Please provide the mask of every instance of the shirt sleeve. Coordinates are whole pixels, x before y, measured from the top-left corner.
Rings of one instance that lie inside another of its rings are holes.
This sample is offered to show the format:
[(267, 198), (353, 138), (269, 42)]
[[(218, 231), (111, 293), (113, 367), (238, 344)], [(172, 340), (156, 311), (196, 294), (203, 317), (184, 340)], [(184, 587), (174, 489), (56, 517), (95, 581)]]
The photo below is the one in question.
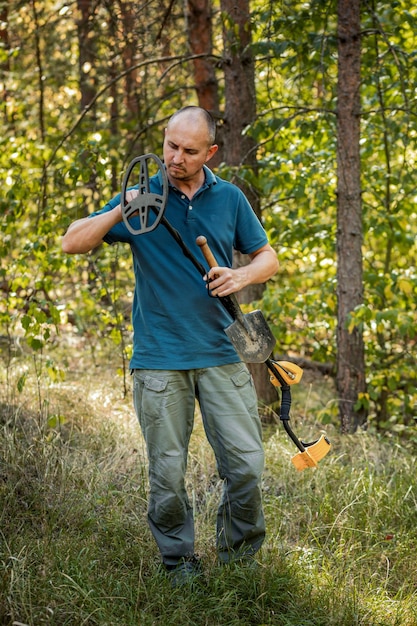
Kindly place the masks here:
[[(119, 223), (113, 226), (103, 238), (103, 241), (110, 245), (120, 242), (129, 243), (131, 238), (130, 234), (123, 221)], [(88, 216), (89, 218), (93, 218), (98, 215), (105, 213), (111, 210), (117, 206), (120, 202), (121, 198), (121, 194), (118, 194), (108, 202), (101, 210), (94, 212)]]
[(265, 230), (246, 197), (240, 189), (237, 189), (239, 197), (239, 201), (234, 246), (235, 249), (244, 254), (251, 254), (268, 243), (268, 239)]

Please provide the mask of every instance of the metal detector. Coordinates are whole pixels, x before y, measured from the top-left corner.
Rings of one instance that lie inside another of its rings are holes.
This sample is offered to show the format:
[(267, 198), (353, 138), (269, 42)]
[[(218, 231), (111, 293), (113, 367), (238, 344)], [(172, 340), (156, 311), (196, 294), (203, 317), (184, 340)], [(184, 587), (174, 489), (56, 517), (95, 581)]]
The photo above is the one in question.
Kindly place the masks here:
[[(302, 371), (297, 365), (286, 361), (273, 361), (270, 354), (276, 342), (262, 313), (258, 311), (244, 315), (241, 310), (234, 294), (219, 299), (234, 321), (225, 331), (240, 357), (247, 362), (264, 362), (268, 368), (273, 386), (281, 387), (281, 411), (280, 418), (287, 433), (300, 451), (291, 459), (295, 467), (300, 471), (308, 467), (316, 467), (318, 462), (330, 451), (330, 443), (326, 437), (322, 436), (317, 440), (310, 443), (300, 441), (289, 426), (291, 401), (290, 385), (297, 383), (301, 379)], [(160, 224), (165, 227), (181, 248), (184, 254), (194, 265), (203, 277), (207, 274), (206, 268), (201, 264), (184, 242), (180, 234), (164, 216), (168, 195), (168, 180), (165, 168), (161, 160), (155, 154), (149, 153), (133, 159), (129, 164), (123, 179), (121, 197), (121, 209), (123, 221), (131, 234), (140, 235), (151, 232)], [(149, 166), (152, 162), (156, 165), (162, 181), (162, 194), (151, 193), (149, 181)], [(210, 267), (218, 266), (204, 236), (200, 236), (196, 242), (200, 247)], [(139, 164), (138, 195), (128, 202), (126, 195), (129, 187), (133, 187), (129, 182), (133, 172)]]

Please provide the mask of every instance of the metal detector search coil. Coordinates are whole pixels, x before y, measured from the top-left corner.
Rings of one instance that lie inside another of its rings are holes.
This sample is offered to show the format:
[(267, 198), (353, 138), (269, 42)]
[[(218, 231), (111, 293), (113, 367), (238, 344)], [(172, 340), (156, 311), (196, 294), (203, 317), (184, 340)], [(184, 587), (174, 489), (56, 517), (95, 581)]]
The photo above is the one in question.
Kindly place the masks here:
[[(168, 180), (165, 168), (162, 162), (155, 154), (150, 153), (135, 158), (130, 162), (123, 179), (121, 195), (121, 210), (124, 223), (131, 234), (135, 235), (139, 235), (150, 232), (156, 228), (161, 220), (165, 210), (168, 194)], [(162, 194), (154, 193), (150, 191), (149, 178), (149, 165), (152, 160), (156, 164), (162, 179)], [(138, 195), (130, 201), (127, 201), (126, 196), (127, 189), (134, 185), (128, 183), (133, 171), (138, 164), (140, 165), (139, 172)], [(135, 224), (138, 223), (137, 227), (133, 226), (132, 219), (133, 217)]]

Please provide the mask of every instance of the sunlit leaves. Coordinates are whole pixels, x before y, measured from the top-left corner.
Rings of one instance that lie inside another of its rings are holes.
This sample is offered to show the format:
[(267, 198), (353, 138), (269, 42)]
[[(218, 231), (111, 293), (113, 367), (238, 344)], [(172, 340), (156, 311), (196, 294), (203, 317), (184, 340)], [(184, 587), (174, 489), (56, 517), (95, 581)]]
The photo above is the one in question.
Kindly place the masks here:
[[(334, 344), (336, 305), (335, 262), (335, 234), (336, 212), (335, 179), (336, 141), (335, 114), (337, 104), (334, 97), (337, 68), (335, 32), (336, 3), (328, 2), (256, 4), (260, 17), (255, 37), (260, 79), (257, 84), (259, 118), (251, 131), (259, 144), (260, 188), (264, 198), (265, 223), (279, 254), (282, 269), (265, 296), (264, 305), (273, 321), (280, 348), (288, 352), (294, 350), (321, 360), (334, 360)], [(352, 313), (350, 328), (358, 326), (363, 330), (366, 342), (369, 395), (363, 399), (375, 423), (385, 424), (384, 413), (399, 400), (392, 387), (412, 389), (416, 344), (416, 263), (417, 259), (415, 202), (416, 194), (415, 174), (417, 123), (415, 109), (417, 11), (404, 2), (397, 2), (394, 6), (376, 2), (371, 12), (364, 5), (362, 13), (362, 116), (361, 141), (364, 241), (364, 306)], [(395, 408), (394, 420), (408, 420), (416, 391), (412, 391), (401, 412)], [(389, 375), (385, 369), (387, 361), (390, 365)]]
[[(10, 49), (1, 58), (10, 62), (10, 70), (1, 76), (7, 98), (1, 104), (3, 125), (0, 140), (0, 166), (2, 174), (0, 257), (0, 332), (23, 335), (36, 354), (52, 343), (60, 324), (70, 324), (97, 346), (101, 338), (110, 336), (119, 347), (125, 337), (125, 355), (129, 354), (130, 310), (133, 281), (129, 250), (105, 247), (92, 256), (70, 257), (61, 254), (60, 238), (70, 222), (100, 208), (120, 187), (123, 171), (130, 158), (146, 151), (160, 153), (165, 121), (176, 107), (196, 101), (189, 63), (153, 63), (116, 81), (112, 90), (106, 88), (114, 77), (122, 74), (132, 36), (138, 38), (134, 53), (138, 60), (164, 55), (188, 53), (182, 3), (174, 3), (161, 32), (167, 8), (154, 1), (132, 6), (132, 33), (122, 18), (123, 4), (94, 3), (90, 32), (98, 54), (87, 75), (104, 94), (84, 116), (80, 108), (79, 49), (76, 4), (36, 3), (41, 32), (36, 33), (30, 3), (9, 2)], [(264, 223), (281, 262), (279, 273), (269, 284), (261, 305), (278, 338), (277, 351), (331, 363), (335, 361), (336, 309), (336, 103), (335, 94), (337, 71), (336, 0), (266, 2), (253, 0), (251, 25), (256, 72), (257, 120), (243, 129), (257, 141), (258, 170), (224, 168), (219, 172), (228, 178), (237, 173), (260, 194)], [(388, 425), (411, 419), (415, 381), (417, 279), (416, 274), (416, 159), (417, 9), (404, 0), (391, 3), (362, 3), (361, 155), (362, 166), (364, 306), (352, 313), (350, 327), (360, 326), (366, 336), (368, 395), (358, 399), (369, 407), (372, 422)], [(38, 69), (34, 52), (35, 34), (39, 35), (44, 99), (40, 99)], [(220, 45), (220, 15), (213, 11), (214, 45)], [(128, 78), (137, 109), (133, 117), (128, 107)], [(46, 134), (41, 142), (39, 122), (42, 111)], [(51, 381), (55, 371), (44, 366)], [(216, 70), (222, 78), (221, 63)]]

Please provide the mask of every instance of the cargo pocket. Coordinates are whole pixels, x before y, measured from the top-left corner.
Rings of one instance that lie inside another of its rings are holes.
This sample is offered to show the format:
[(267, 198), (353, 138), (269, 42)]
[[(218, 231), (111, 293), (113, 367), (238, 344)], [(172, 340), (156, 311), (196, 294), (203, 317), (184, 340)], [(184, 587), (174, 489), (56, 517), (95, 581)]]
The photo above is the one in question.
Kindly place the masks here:
[(168, 385), (168, 380), (163, 378), (158, 378), (141, 371), (136, 371), (134, 375), (134, 405), (140, 424), (144, 430), (151, 419), (154, 426), (157, 424), (163, 413), (166, 395), (165, 393)]
[(231, 380), (238, 390), (247, 409), (249, 411), (253, 418), (257, 419), (258, 417), (257, 397), (252, 376), (245, 365), (241, 370), (235, 373), (231, 376)]

